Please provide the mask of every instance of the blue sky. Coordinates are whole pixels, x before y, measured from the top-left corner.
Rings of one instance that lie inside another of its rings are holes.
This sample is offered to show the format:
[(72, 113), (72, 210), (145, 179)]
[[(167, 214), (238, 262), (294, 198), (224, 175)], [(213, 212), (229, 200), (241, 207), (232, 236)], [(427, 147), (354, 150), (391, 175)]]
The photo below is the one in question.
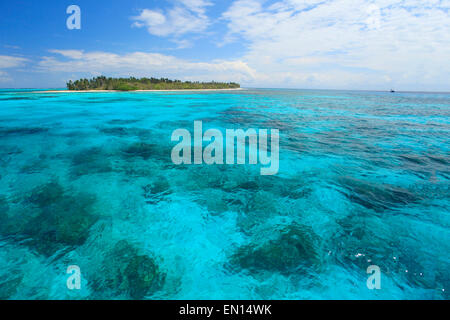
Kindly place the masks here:
[[(270, 0), (236, 0), (224, 1), (202, 0), (132, 0), (128, 1), (80, 0), (63, 1), (45, 0), (16, 0), (0, 2), (0, 87), (63, 87), (67, 80), (104, 74), (108, 76), (161, 76), (186, 80), (201, 80), (236, 81), (249, 87), (322, 88), (348, 89), (450, 91), (450, 0)], [(77, 4), (81, 10), (81, 30), (69, 30), (66, 25), (68, 5)]]

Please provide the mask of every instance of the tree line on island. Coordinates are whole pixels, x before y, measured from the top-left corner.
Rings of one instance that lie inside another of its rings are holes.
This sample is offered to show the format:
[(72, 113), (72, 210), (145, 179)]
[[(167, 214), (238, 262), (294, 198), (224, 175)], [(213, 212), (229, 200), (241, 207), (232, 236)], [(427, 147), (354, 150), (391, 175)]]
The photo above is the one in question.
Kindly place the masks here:
[(102, 76), (89, 79), (82, 79), (74, 81), (70, 80), (67, 84), (67, 89), (72, 91), (95, 90), (109, 90), (124, 91), (147, 90), (172, 90), (195, 89), (231, 89), (240, 88), (239, 83), (230, 82), (226, 83), (213, 81), (209, 82), (194, 82), (188, 81), (172, 80), (165, 78), (136, 78), (132, 77), (126, 78), (114, 78)]

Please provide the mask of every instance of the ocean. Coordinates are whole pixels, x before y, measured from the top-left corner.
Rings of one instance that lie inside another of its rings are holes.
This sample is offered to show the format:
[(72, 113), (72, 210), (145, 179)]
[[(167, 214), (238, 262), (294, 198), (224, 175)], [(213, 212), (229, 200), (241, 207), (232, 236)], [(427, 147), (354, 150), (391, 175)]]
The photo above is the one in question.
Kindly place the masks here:
[[(450, 283), (450, 94), (307, 90), (249, 89), (240, 91), (212, 92), (90, 93), (37, 93), (32, 90), (0, 90), (0, 299), (449, 299)], [(204, 129), (279, 129), (279, 169), (276, 175), (260, 175), (260, 165), (174, 164), (171, 160), (172, 132), (182, 127), (192, 132), (195, 121), (202, 121)], [(379, 267), (379, 288), (368, 288), (369, 266)]]

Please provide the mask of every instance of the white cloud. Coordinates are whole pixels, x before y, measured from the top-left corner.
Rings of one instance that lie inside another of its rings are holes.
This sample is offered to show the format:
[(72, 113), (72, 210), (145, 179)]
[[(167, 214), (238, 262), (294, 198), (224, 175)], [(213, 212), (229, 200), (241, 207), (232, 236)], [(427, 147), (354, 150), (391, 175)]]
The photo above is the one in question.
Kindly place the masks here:
[(4, 83), (13, 81), (9, 74), (5, 71), (1, 69), (9, 69), (23, 66), (28, 60), (28, 59), (20, 57), (1, 55), (0, 54), (0, 83)]
[(10, 49), (21, 49), (21, 47), (14, 45), (10, 45), (6, 44), (2, 46), (5, 48)]
[(236, 82), (249, 81), (256, 77), (256, 72), (244, 62), (239, 60), (226, 61), (224, 60), (217, 60), (210, 62), (194, 62), (181, 59), (175, 57), (156, 53), (136, 52), (122, 55), (106, 52), (87, 52), (76, 50), (50, 50), (57, 55), (44, 57), (38, 64), (38, 70), (42, 72), (62, 73), (88, 74), (93, 76), (103, 74), (107, 76), (164, 77), (176, 78), (182, 80), (189, 80), (208, 81), (212, 80), (223, 81), (238, 81)]
[(165, 11), (160, 10), (142, 9), (139, 16), (131, 17), (135, 21), (132, 26), (139, 27), (145, 27), (150, 34), (163, 37), (168, 36), (178, 37), (185, 34), (194, 33), (199, 33), (205, 31), (210, 24), (210, 20), (205, 13), (206, 8), (212, 4), (208, 1), (202, 0), (176, 0), (173, 7)]
[[(370, 89), (427, 90), (450, 91), (450, 65), (447, 60), (450, 55), (450, 1), (427, 0), (234, 0), (218, 22), (225, 23), (228, 31), (224, 36), (224, 41), (240, 41), (246, 50), (240, 57), (232, 60), (215, 60), (207, 62), (196, 62), (156, 53), (138, 52), (123, 54), (101, 51), (65, 50), (50, 50), (50, 54), (38, 63), (38, 70), (63, 76), (69, 74), (83, 75), (140, 76), (160, 76), (190, 80), (238, 81), (245, 86), (274, 87)], [(208, 28), (212, 23), (206, 12), (211, 3), (204, 0), (171, 0), (172, 6), (158, 10), (143, 9), (138, 17), (133, 17), (136, 27), (145, 27), (151, 34), (167, 37), (180, 48), (192, 47), (193, 43), (189, 35), (194, 33), (207, 35)], [(8, 75), (2, 69), (23, 65), (27, 59), (0, 55), (0, 78), (6, 79)]]
[(174, 39), (171, 41), (178, 45), (177, 46), (176, 49), (182, 49), (189, 48), (193, 47), (193, 43), (191, 41), (184, 39)]
[(0, 55), (0, 69), (13, 68), (25, 65), (23, 64), (29, 60), (24, 58), (19, 57), (11, 56)]
[(80, 50), (61, 50), (51, 49), (53, 50), (49, 50), (49, 52), (59, 54), (67, 58), (74, 59), (80, 59), (83, 57), (84, 51)]
[(202, 0), (177, 0), (181, 3), (187, 8), (192, 11), (200, 14), (204, 14), (205, 12), (205, 8), (213, 5), (210, 1)]
[(299, 87), (358, 88), (381, 89), (392, 86), (408, 89), (450, 89), (448, 56), (450, 58), (450, 25), (449, 10), (450, 2), (435, 0), (379, 0), (375, 1), (359, 0), (332, 0), (326, 1), (314, 0), (281, 0), (265, 6), (266, 1), (248, 0), (236, 0), (222, 16), (228, 23), (229, 32), (225, 41), (243, 39), (248, 50), (242, 60), (247, 61), (249, 66), (258, 71), (258, 78), (254, 80), (254, 85), (289, 85)]

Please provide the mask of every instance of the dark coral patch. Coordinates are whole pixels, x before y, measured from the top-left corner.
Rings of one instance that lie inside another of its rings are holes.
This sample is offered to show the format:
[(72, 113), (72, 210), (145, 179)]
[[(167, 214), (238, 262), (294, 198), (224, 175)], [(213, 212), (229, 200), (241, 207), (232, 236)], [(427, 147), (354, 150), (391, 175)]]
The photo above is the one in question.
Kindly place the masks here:
[(103, 134), (118, 137), (138, 137), (143, 140), (152, 138), (152, 131), (147, 129), (138, 128), (132, 127), (107, 127), (105, 128), (101, 128), (99, 129)]
[(122, 137), (125, 136), (129, 136), (129, 132), (127, 128), (123, 127), (114, 127), (112, 128), (104, 128), (100, 129), (100, 132), (104, 133), (104, 134), (116, 136)]
[(71, 172), (73, 176), (81, 176), (91, 174), (95, 174), (108, 173), (114, 170), (113, 169), (108, 154), (104, 152), (101, 148), (93, 147), (81, 151), (75, 154), (72, 158), (71, 168)]
[(11, 299), (17, 292), (18, 287), (21, 283), (23, 278), (23, 274), (20, 274), (16, 273), (12, 275), (8, 273), (7, 275), (0, 276), (0, 300), (4, 300)]
[(163, 197), (171, 193), (169, 181), (163, 176), (159, 176), (161, 177), (158, 177), (151, 183), (142, 187), (142, 188), (144, 192), (144, 198), (146, 199), (147, 203), (156, 203), (160, 201)]
[(344, 177), (339, 179), (339, 184), (348, 191), (343, 194), (350, 200), (376, 212), (381, 212), (387, 209), (395, 208), (417, 202), (421, 199), (408, 190), (398, 187), (382, 184), (369, 183), (355, 178)]
[(26, 101), (27, 100), (36, 100), (35, 98), (29, 97), (10, 97), (6, 98), (0, 98), (0, 101), (18, 101), (22, 100)]
[(11, 146), (3, 145), (1, 146), (0, 147), (0, 155), (4, 156), (8, 156), (17, 155), (23, 153), (23, 150), (20, 149), (16, 146)]
[(165, 275), (160, 269), (154, 258), (146, 255), (139, 254), (138, 250), (125, 240), (120, 240), (106, 255), (104, 261), (104, 272), (92, 274), (93, 287), (95, 291), (94, 295), (98, 295), (103, 296), (108, 291), (115, 296), (126, 296), (137, 300), (142, 299), (160, 289), (164, 283)]
[(58, 202), (64, 195), (64, 190), (62, 186), (58, 183), (53, 181), (46, 184), (38, 187), (32, 190), (30, 195), (27, 197), (26, 201), (39, 207), (40, 208), (45, 208), (53, 204)]
[(122, 150), (123, 157), (126, 159), (132, 159), (141, 158), (145, 160), (151, 159), (156, 160), (163, 161), (167, 163), (171, 162), (170, 158), (171, 150), (170, 146), (166, 145), (159, 145), (151, 143), (144, 142), (136, 142), (129, 145)]
[(157, 153), (157, 146), (153, 144), (150, 144), (142, 142), (136, 142), (126, 148), (123, 152), (124, 156), (128, 158), (139, 157), (144, 158), (142, 159), (147, 160)]
[(25, 209), (12, 215), (4, 214), (1, 215), (2, 225), (0, 231), (3, 235), (15, 237), (19, 240), (27, 240), (22, 242), (39, 253), (48, 256), (50, 256), (62, 249), (81, 245), (85, 242), (89, 235), (89, 231), (92, 226), (97, 220), (97, 216), (93, 214), (93, 206), (95, 202), (95, 198), (89, 195), (82, 193), (75, 195), (64, 190), (58, 182), (50, 182), (32, 190), (30, 194), (25, 197), (23, 204)]
[(97, 217), (92, 213), (92, 208), (95, 202), (95, 198), (86, 194), (79, 194), (75, 196), (71, 194), (65, 194), (59, 184), (53, 182), (34, 190), (29, 200), (41, 209), (39, 214), (30, 221), (24, 228), (24, 234), (31, 238), (30, 244), (37, 249), (37, 251), (46, 255), (50, 255), (56, 251), (67, 246), (76, 246), (81, 245), (85, 242), (89, 235), (89, 230), (93, 224), (97, 221)]
[(9, 209), (9, 205), (7, 200), (5, 196), (1, 195), (0, 196), (0, 215), (6, 213)]
[(111, 125), (123, 125), (132, 124), (137, 122), (140, 120), (126, 119), (114, 119), (107, 122), (107, 123)]
[(285, 274), (294, 273), (303, 269), (318, 265), (320, 261), (313, 235), (312, 230), (304, 226), (295, 225), (291, 225), (280, 232), (277, 239), (269, 241), (261, 245), (251, 244), (241, 247), (231, 258), (231, 263), (240, 267), (254, 272), (265, 270), (263, 271), (279, 272)]
[(15, 128), (7, 127), (4, 127), (0, 128), (0, 136), (20, 135), (20, 136), (29, 135), (39, 134), (48, 132), (49, 128), (43, 128), (35, 127), (37, 128), (29, 127), (13, 127)]
[(8, 224), (9, 217), (8, 213), (9, 209), (9, 204), (5, 196), (1, 195), (0, 196), (0, 234), (4, 234), (4, 233), (8, 228), (9, 222)]

